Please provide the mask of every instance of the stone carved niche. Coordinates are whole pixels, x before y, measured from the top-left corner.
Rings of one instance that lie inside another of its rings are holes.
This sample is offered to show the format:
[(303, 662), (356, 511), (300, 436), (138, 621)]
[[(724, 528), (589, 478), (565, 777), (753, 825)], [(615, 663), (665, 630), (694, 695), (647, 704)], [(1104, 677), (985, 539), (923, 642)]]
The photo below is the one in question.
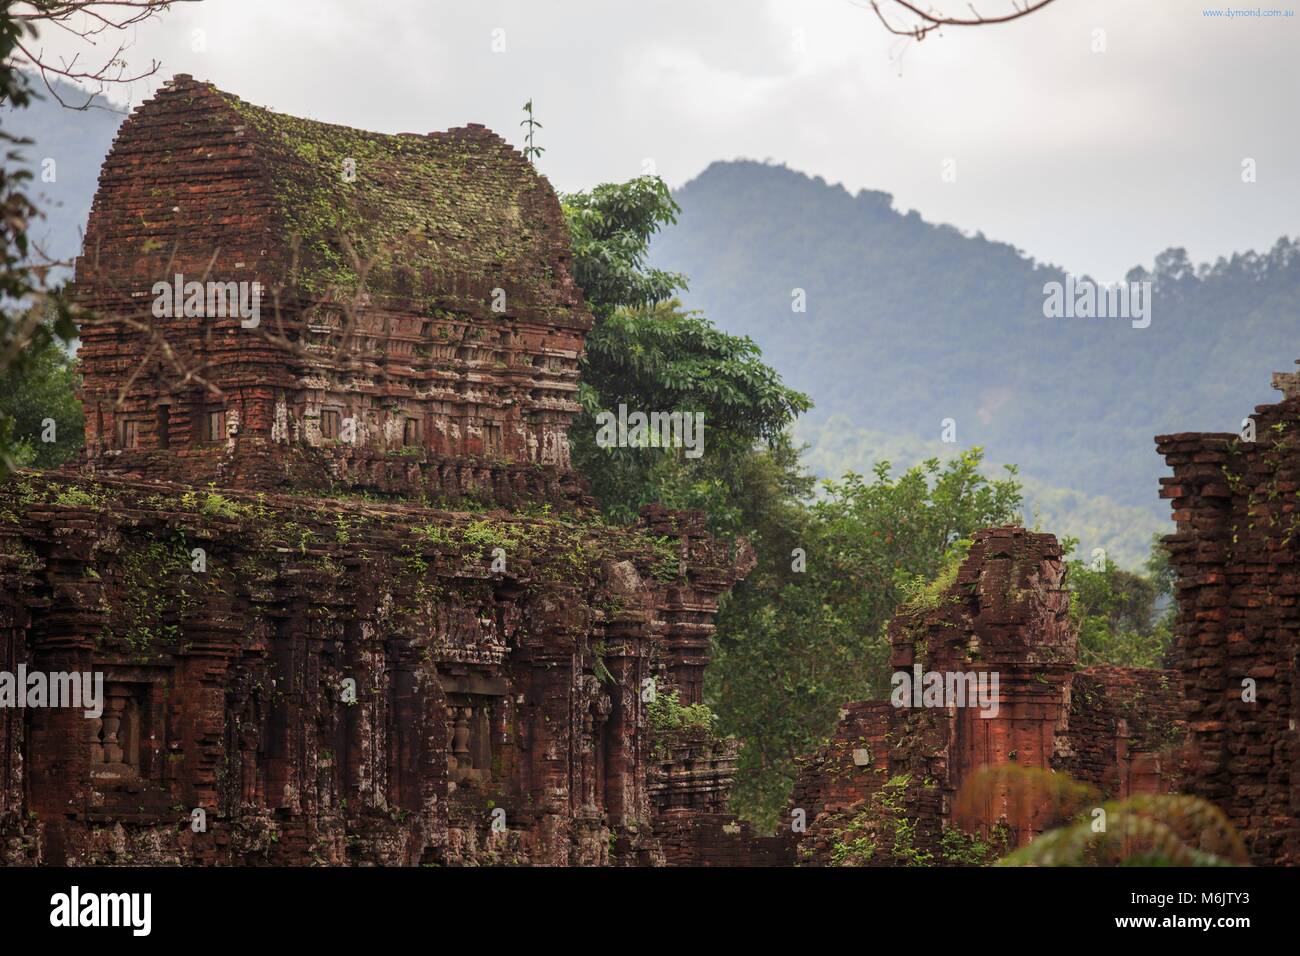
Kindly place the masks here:
[(106, 681), (103, 712), (100, 718), (90, 720), (90, 757), (92, 778), (103, 781), (126, 781), (139, 779), (141, 772), (142, 742), (147, 739), (148, 705), (149, 685), (122, 681)]
[(500, 757), (498, 744), (506, 738), (504, 705), (506, 682), (501, 678), (464, 674), (460, 675), (440, 675), (446, 697), (447, 733), (447, 758), (449, 790), (482, 788), (494, 781), (494, 762)]

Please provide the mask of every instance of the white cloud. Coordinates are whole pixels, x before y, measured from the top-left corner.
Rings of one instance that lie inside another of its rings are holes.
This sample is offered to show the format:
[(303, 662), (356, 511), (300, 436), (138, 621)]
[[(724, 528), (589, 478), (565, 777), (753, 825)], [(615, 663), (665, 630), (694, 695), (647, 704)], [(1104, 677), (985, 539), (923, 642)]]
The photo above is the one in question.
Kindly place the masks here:
[[(658, 0), (653, 4), (611, 3), (606, 0), (357, 3), (351, 0), (209, 0), (175, 7), (159, 21), (136, 29), (133, 62), (162, 61), (161, 77), (184, 71), (277, 110), (388, 132), (424, 132), (474, 120), (518, 142), (520, 105), (531, 96), (544, 123), (542, 168), (562, 190), (636, 175), (647, 156), (670, 182), (681, 183), (715, 159), (766, 156), (848, 186), (893, 191), (900, 206), (1014, 243), (1040, 258), (1112, 278), (1174, 242), (1200, 259), (1270, 244), (1282, 233), (1297, 231), (1299, 132), (1287, 119), (1294, 111), (1298, 18), (1232, 22), (1201, 17), (1201, 5), (1102, 0), (1058, 3), (1015, 24), (945, 32), (916, 45), (887, 35), (861, 0)], [(1244, 187), (1236, 173), (1242, 156), (1257, 158), (1260, 182)], [(958, 160), (958, 182), (942, 183), (938, 164), (947, 156)], [(490, 52), (491, 30), (506, 30), (507, 53)], [(1107, 53), (1089, 51), (1095, 28), (1106, 29)], [(207, 29), (207, 52), (191, 50), (191, 30)], [(68, 52), (68, 38), (50, 35), (50, 50)], [(990, 13), (1004, 0), (983, 0), (979, 9)]]

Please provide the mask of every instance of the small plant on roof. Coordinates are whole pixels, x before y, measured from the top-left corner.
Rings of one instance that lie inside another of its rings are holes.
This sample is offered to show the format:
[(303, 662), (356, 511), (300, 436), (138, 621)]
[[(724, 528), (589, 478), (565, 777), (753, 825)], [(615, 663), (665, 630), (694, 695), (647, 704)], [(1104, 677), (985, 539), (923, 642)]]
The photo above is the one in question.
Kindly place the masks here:
[(534, 162), (545, 152), (544, 148), (536, 146), (534, 136), (536, 130), (544, 128), (535, 118), (531, 99), (524, 103), (525, 119), (519, 124), (527, 129), (526, 144), (522, 152), (524, 158), (530, 162)]

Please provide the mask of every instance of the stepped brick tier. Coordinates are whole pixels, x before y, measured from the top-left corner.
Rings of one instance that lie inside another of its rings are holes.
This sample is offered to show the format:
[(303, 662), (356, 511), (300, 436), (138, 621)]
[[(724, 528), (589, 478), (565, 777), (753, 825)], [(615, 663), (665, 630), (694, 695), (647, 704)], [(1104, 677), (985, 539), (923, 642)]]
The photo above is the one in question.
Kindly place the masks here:
[(648, 679), (673, 688), (674, 608), (712, 609), (737, 574), (735, 556), (706, 537), (683, 529), (664, 537), (670, 516), (658, 511), (628, 530), (556, 517), (441, 512), (405, 504), (370, 503), (22, 473), (0, 485), (0, 670), (54, 673), (98, 672), (105, 680), (102, 716), (88, 718), (80, 707), (0, 708), (0, 863), (167, 864), (663, 863), (647, 780), (652, 761), (644, 691)]
[(568, 474), (568, 426), (577, 412), (577, 366), (592, 319), (571, 276), (569, 237), (558, 199), (548, 183), (505, 141), (479, 125), (424, 135), (383, 135), (277, 114), (180, 74), (126, 119), (105, 162), (76, 270), (77, 296), (101, 318), (83, 325), (81, 346), (88, 469), (96, 473), (268, 489), (333, 487), (453, 499), (469, 495), (509, 505), (516, 501), (571, 502), (582, 494)]
[(665, 732), (661, 730), (652, 736), (652, 765), (648, 780), (649, 796), (655, 809), (654, 832), (668, 865), (750, 867), (790, 865), (793, 846), (786, 835), (764, 836), (757, 834), (749, 823), (728, 812), (728, 803), (734, 779), (738, 747), (736, 741), (720, 737), (709, 728), (687, 727)]
[(1185, 711), (1192, 754), (1185, 789), (1217, 803), (1240, 833), (1254, 863), (1300, 865), (1300, 788), (1297, 784), (1299, 698), (1295, 682), (1297, 655), (1300, 651), (1300, 561), (1297, 557), (1300, 536), (1300, 374), (1278, 373), (1273, 383), (1285, 396), (1276, 404), (1259, 406), (1239, 433), (1186, 433), (1158, 436), (1155, 443), (1174, 474), (1162, 480), (1162, 497), (1171, 499), (1177, 532), (1166, 539), (1177, 580), (1178, 615), (1176, 657), (1186, 688)]
[(792, 821), (801, 820), (805, 829), (795, 828), (798, 861), (810, 865), (849, 862), (891, 866), (910, 862), (971, 863), (970, 849), (981, 844), (992, 857), (1026, 842), (1057, 822), (1051, 802), (1016, 800), (1008, 784), (996, 783), (960, 816), (955, 800), (964, 783), (981, 767), (1013, 766), (1065, 772), (1119, 800), (1131, 793), (1168, 792), (1175, 780), (1182, 727), (1178, 717), (1179, 674), (1171, 671), (1105, 667), (1078, 668), (1061, 549), (1053, 536), (1010, 527), (979, 531), (954, 580), (934, 598), (903, 609), (889, 625), (892, 669), (901, 672), (998, 675), (996, 714), (968, 700), (965, 706), (912, 706), (910, 701), (867, 701), (848, 704), (831, 743), (802, 761), (791, 804)]

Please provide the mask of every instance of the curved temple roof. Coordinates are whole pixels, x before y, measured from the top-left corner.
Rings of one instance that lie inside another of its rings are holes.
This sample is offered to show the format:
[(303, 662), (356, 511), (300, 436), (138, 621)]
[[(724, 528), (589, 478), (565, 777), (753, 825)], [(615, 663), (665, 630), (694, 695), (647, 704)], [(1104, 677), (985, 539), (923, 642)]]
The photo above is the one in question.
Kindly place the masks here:
[[(257, 198), (241, 198), (240, 209), (263, 208), (271, 241), (269, 264), (299, 292), (311, 299), (350, 298), (357, 288), (357, 260), (365, 264), (366, 290), (392, 307), (421, 312), (443, 307), (490, 314), (495, 289), (503, 290), (510, 315), (586, 330), (592, 322), (569, 272), (569, 237), (560, 204), (552, 188), (517, 151), (490, 130), (476, 125), (427, 134), (380, 134), (278, 113), (179, 74), (124, 123), (105, 166), (87, 234), (87, 251), (97, 240), (121, 248), (120, 210), (112, 210), (119, 193), (128, 195), (135, 166), (118, 153), (152, 164), (171, 164), (178, 174), (172, 210), (178, 219), (213, 221), (190, 208), (220, 195), (211, 182), (221, 177), (258, 181)], [(178, 225), (171, 236), (158, 234), (160, 224), (145, 215), (134, 219), (136, 238), (155, 240), (138, 251), (157, 254), (173, 240), (201, 240)], [(224, 247), (247, 241), (248, 236), (223, 236), (206, 234)]]

